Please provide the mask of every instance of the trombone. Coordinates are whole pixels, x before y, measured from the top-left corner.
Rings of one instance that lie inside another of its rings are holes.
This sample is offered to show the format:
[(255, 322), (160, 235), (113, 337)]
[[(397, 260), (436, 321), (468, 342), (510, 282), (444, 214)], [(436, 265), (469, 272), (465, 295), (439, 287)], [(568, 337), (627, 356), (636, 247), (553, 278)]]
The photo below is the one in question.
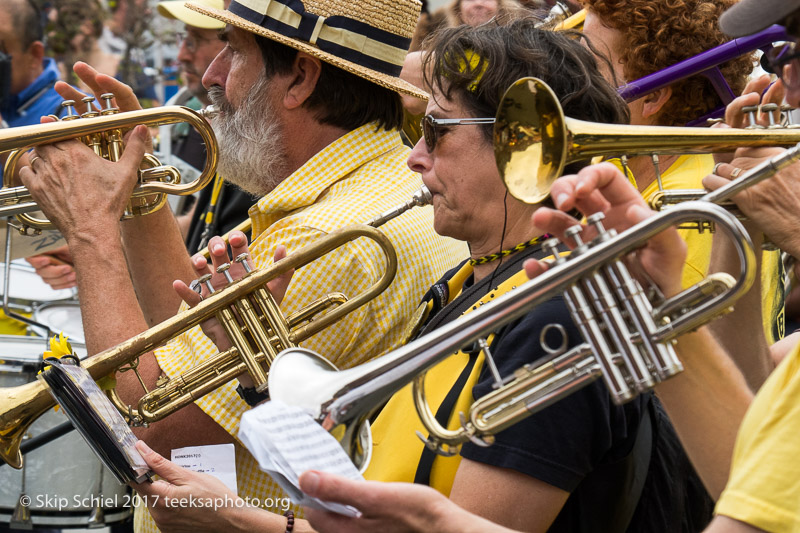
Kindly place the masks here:
[[(264, 369), (282, 349), (294, 346), (329, 326), (378, 295), (390, 285), (396, 274), (397, 258), (391, 242), (377, 227), (408, 210), (431, 202), (430, 192), (424, 186), (410, 200), (372, 219), (365, 224), (354, 224), (330, 233), (266, 268), (249, 272), (242, 278), (211, 294), (195, 307), (178, 314), (116, 346), (103, 351), (80, 362), (95, 380), (129, 367), (135, 371), (137, 358), (210, 318), (217, 318), (229, 336), (233, 346), (172, 379), (160, 379), (153, 390), (146, 390), (135, 408), (122, 401), (113, 390), (108, 394), (112, 402), (131, 425), (146, 425), (161, 419), (246, 372), (250, 373), (257, 390), (263, 392), (268, 385)], [(293, 269), (299, 268), (361, 236), (376, 242), (386, 257), (386, 268), (381, 278), (363, 292), (350, 298), (340, 293), (332, 293), (317, 300), (285, 318), (267, 288), (267, 283)], [(55, 404), (43, 379), (16, 387), (0, 389), (0, 458), (13, 467), (20, 468), (23, 461), (20, 448), (22, 438), (33, 421)], [(247, 268), (246, 255), (235, 258)], [(218, 272), (224, 272), (230, 265), (219, 266)]]
[[(638, 224), (620, 234), (602, 229), (602, 213), (589, 218), (599, 234), (591, 243), (580, 243), (580, 225), (567, 232), (580, 244), (568, 258), (558, 258), (550, 269), (512, 291), (382, 357), (351, 369), (336, 372), (325, 359), (307, 349), (295, 348), (284, 351), (274, 360), (268, 380), (272, 399), (303, 408), (338, 439), (347, 453), (357, 462), (363, 455), (357, 437), (362, 426), (376, 409), (408, 383), (413, 381), (416, 410), (431, 437), (421, 437), (432, 450), (450, 456), (461, 443), (471, 441), (484, 446), (492, 443), (492, 435), (595, 380), (602, 377), (615, 403), (623, 403), (683, 370), (671, 342), (730, 309), (731, 304), (751, 287), (755, 274), (755, 256), (750, 238), (740, 222), (723, 208), (707, 202), (687, 202)], [(453, 431), (440, 426), (424, 398), (424, 372), (453, 353), (490, 334), (559, 294), (563, 294), (574, 320), (586, 342), (569, 350), (543, 346), (552, 356), (542, 363), (527, 365), (510, 377), (498, 381), (496, 390), (473, 404), (468, 415), (462, 414), (462, 428)], [(624, 257), (664, 230), (688, 220), (713, 220), (733, 241), (739, 261), (738, 279), (726, 274), (715, 274), (671, 298), (652, 303), (625, 265)], [(554, 239), (545, 244), (558, 257)], [(603, 307), (597, 297), (613, 304)]]
[(207, 159), (201, 174), (192, 183), (180, 184), (180, 172), (175, 167), (162, 165), (152, 154), (146, 154), (140, 167), (138, 184), (132, 192), (131, 199), (123, 215), (123, 219), (154, 212), (166, 204), (166, 194), (185, 195), (192, 194), (201, 189), (213, 179), (218, 161), (218, 149), (215, 134), (206, 119), (214, 116), (217, 112), (212, 106), (200, 112), (181, 106), (169, 106), (121, 113), (112, 104), (113, 95), (109, 93), (101, 96), (105, 101), (105, 108), (96, 112), (93, 107), (94, 97), (83, 98), (88, 110), (79, 116), (74, 110), (75, 101), (65, 101), (62, 105), (67, 108), (67, 114), (61, 121), (0, 130), (0, 153), (10, 152), (4, 168), (4, 185), (0, 192), (0, 217), (16, 216), (23, 226), (21, 231), (26, 232), (26, 228), (41, 230), (54, 228), (50, 220), (38, 218), (28, 214), (40, 209), (24, 186), (12, 186), (11, 181), (18, 170), (19, 160), (23, 153), (34, 147), (66, 140), (80, 139), (98, 155), (112, 161), (118, 160), (123, 150), (123, 131), (142, 123), (150, 127), (186, 122), (198, 131), (207, 147)]

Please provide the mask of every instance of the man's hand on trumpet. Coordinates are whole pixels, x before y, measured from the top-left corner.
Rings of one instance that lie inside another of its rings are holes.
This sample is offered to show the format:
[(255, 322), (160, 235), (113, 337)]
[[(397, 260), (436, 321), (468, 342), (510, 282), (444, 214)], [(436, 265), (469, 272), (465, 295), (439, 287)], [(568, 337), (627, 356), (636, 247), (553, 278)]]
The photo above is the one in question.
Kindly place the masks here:
[[(135, 184), (139, 167), (145, 152), (152, 152), (152, 140), (145, 126), (140, 126), (125, 134), (125, 148), (119, 162), (107, 162), (78, 140), (63, 141), (49, 145), (39, 146), (22, 159), (19, 178), (30, 189), (35, 199), (42, 209), (67, 237), (68, 232), (74, 232), (74, 225), (84, 232), (94, 225), (117, 224)], [(141, 109), (139, 102), (129, 86), (107, 75), (99, 73), (86, 63), (79, 62), (74, 65), (74, 71), (95, 95), (94, 109), (100, 109), (100, 95), (109, 93), (115, 95), (111, 104), (123, 112)], [(64, 82), (57, 82), (55, 88), (64, 99), (75, 101), (78, 114), (86, 112), (85, 104), (80, 103), (86, 95)], [(52, 117), (42, 117), (42, 123), (54, 121)]]
[[(211, 260), (210, 267), (205, 256), (197, 254), (192, 257), (192, 264), (196, 276), (195, 281), (188, 285), (183, 280), (174, 280), (173, 285), (174, 290), (190, 307), (194, 307), (210, 294), (207, 283), (216, 291), (222, 289), (230, 283), (224, 272), (218, 269), (223, 265), (229, 265), (226, 271), (233, 281), (240, 279), (247, 273), (243, 264), (235, 259), (246, 256), (244, 260), (250, 268), (255, 268), (249, 256), (248, 239), (242, 231), (233, 231), (229, 237), (231, 253), (229, 256), (227, 244), (220, 236), (210, 238), (208, 249)], [(202, 323), (203, 331), (215, 344), (222, 351), (229, 349), (231, 344), (222, 327), (215, 318)], [(268, 283), (267, 286), (276, 302), (281, 303), (294, 271), (292, 270)], [(282, 244), (275, 249), (274, 260), (276, 262), (286, 257), (286, 249)], [(205, 276), (210, 276), (207, 282), (198, 282)]]
[[(95, 105), (99, 105), (101, 95), (109, 93), (114, 94), (113, 104), (122, 112), (134, 111), (142, 108), (132, 89), (127, 85), (112, 77), (98, 72), (88, 64), (79, 61), (74, 64), (73, 71), (84, 84), (89, 88), (96, 98)], [(55, 86), (56, 91), (66, 100), (73, 100), (79, 103), (86, 95), (64, 82), (57, 82)]]
[[(536, 227), (557, 237), (569, 247), (574, 247), (575, 242), (565, 236), (565, 230), (576, 225), (584, 225), (583, 240), (588, 241), (597, 234), (591, 226), (586, 226), (565, 212), (577, 208), (585, 217), (600, 211), (606, 215), (603, 224), (606, 229), (614, 229), (620, 232), (654, 215), (638, 192), (618, 169), (611, 164), (603, 163), (584, 168), (577, 174), (562, 177), (555, 182), (551, 190), (551, 196), (558, 209), (541, 208), (536, 211), (532, 221)], [(638, 253), (638, 258), (645, 270), (667, 297), (680, 292), (681, 274), (686, 255), (686, 245), (675, 230), (667, 230), (652, 239)], [(525, 266), (528, 276), (533, 278), (547, 268), (543, 263), (531, 260)]]
[[(800, 208), (800, 165), (795, 164), (756, 185), (749, 187), (735, 196), (733, 200), (744, 215), (778, 247), (796, 257), (800, 257), (800, 237), (796, 230), (797, 225), (796, 218)], [(722, 187), (764, 161), (781, 153), (782, 148), (740, 148), (733, 154), (715, 154), (717, 163), (713, 173), (704, 179), (703, 186), (712, 191)], [(740, 128), (750, 124), (749, 113), (742, 112), (745, 107), (769, 104), (781, 105), (786, 91), (780, 81), (770, 84), (769, 77), (765, 75), (748, 83), (743, 94), (727, 106), (725, 121), (728, 126)], [(765, 113), (756, 113), (757, 125), (768, 126), (769, 120)]]
[(20, 170), (20, 178), (40, 207), (70, 243), (73, 238), (86, 238), (92, 235), (108, 237), (108, 231), (117, 226), (137, 180), (137, 170), (145, 152), (145, 147), (150, 138), (147, 127), (137, 126), (129, 137), (126, 149), (118, 162), (111, 162), (99, 157), (88, 147), (77, 140), (62, 141), (48, 145), (39, 146), (23, 157), (23, 166)]

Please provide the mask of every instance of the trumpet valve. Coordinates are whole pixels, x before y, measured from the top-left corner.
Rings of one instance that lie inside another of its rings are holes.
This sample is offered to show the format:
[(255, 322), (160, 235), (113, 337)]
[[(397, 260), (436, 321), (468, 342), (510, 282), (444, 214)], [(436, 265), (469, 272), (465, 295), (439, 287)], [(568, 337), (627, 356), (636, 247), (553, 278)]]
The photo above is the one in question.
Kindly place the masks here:
[(575, 225), (568, 228), (565, 232), (565, 236), (574, 240), (576, 244), (576, 248), (572, 252), (573, 254), (582, 252), (586, 250), (587, 246), (581, 238), (581, 233), (583, 232), (583, 228), (579, 225)]
[(742, 112), (747, 115), (749, 123), (744, 129), (764, 129), (764, 127), (758, 124), (756, 116), (756, 112), (758, 111), (758, 106), (746, 106), (742, 108)]
[(761, 105), (761, 111), (767, 115), (769, 123), (768, 129), (778, 129), (782, 127), (780, 120), (776, 121), (775, 116), (775, 111), (779, 112), (779, 105), (772, 103), (768, 104)]
[(82, 101), (86, 106), (86, 111), (80, 116), (83, 118), (92, 118), (98, 116), (99, 112), (94, 108), (93, 104), (96, 98), (92, 96), (87, 96), (82, 99)]
[(100, 113), (103, 115), (110, 115), (119, 113), (119, 109), (113, 106), (113, 102), (112, 101), (115, 96), (111, 93), (105, 93), (101, 95), (101, 99), (103, 100), (104, 106)]
[(225, 263), (220, 265), (217, 269), (217, 273), (222, 273), (225, 277), (228, 283), (232, 284), (234, 281), (229, 271), (231, 264), (229, 263)]
[(605, 214), (601, 212), (597, 212), (587, 217), (587, 223), (595, 228), (598, 233), (598, 241), (602, 242), (609, 239), (613, 237), (616, 233), (613, 229), (609, 231), (605, 229), (602, 222), (605, 218)]
[(75, 104), (75, 100), (66, 100), (61, 103), (61, 107), (66, 109), (66, 114), (61, 120), (65, 121), (74, 120), (81, 117), (76, 113), (75, 107), (74, 109)]
[(209, 293), (210, 294), (214, 294), (215, 290), (211, 282), (212, 276), (211, 274), (205, 274), (197, 280), (199, 285), (205, 285)]
[(549, 238), (542, 244), (542, 248), (553, 257), (553, 263), (558, 264), (566, 260), (565, 258), (561, 257), (558, 248), (560, 241), (556, 238)]
[(248, 261), (249, 254), (243, 253), (237, 256), (234, 261), (242, 265), (242, 266), (248, 275), (253, 271)]

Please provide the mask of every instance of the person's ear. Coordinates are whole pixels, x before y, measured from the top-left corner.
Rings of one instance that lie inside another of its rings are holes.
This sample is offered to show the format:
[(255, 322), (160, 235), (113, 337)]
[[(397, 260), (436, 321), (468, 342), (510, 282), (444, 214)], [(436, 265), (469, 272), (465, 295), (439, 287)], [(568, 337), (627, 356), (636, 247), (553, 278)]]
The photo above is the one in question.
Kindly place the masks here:
[(284, 104), (287, 109), (294, 109), (302, 106), (311, 95), (315, 89), (321, 73), (322, 67), (321, 60), (302, 52), (298, 52), (293, 65), (291, 73), (291, 79), (287, 87), (284, 99)]
[(666, 87), (648, 94), (643, 97), (642, 112), (642, 117), (647, 118), (652, 117), (658, 114), (671, 97), (672, 94), (671, 87)]
[(37, 64), (41, 64), (44, 58), (44, 54), (45, 52), (43, 43), (40, 41), (35, 41), (31, 43), (26, 52), (32, 59)]

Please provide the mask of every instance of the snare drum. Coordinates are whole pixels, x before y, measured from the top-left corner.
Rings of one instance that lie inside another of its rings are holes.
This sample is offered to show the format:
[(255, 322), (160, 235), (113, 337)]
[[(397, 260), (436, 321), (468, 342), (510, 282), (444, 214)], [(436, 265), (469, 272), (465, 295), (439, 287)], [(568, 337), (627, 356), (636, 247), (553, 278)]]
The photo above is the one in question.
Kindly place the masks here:
[[(23, 260), (14, 260), (10, 266), (9, 291), (9, 302), (15, 304), (18, 308), (31, 309), (37, 304), (74, 299), (73, 289), (53, 289), (39, 277), (34, 268)], [(0, 296), (3, 296), (5, 269), (5, 264), (0, 262)]]
[[(132, 512), (129, 493), (100, 462), (78, 433), (73, 431), (25, 455), (23, 470), (16, 470), (6, 465), (0, 466), (0, 523), (8, 524), (23, 491), (30, 499), (30, 514), (33, 527), (75, 528), (102, 525), (95, 522), (90, 523), (90, 518), (101, 510), (105, 523), (114, 523), (128, 518)], [(8, 336), (0, 336), (0, 387), (16, 386), (34, 380), (40, 365), (42, 354), (47, 347), (45, 338)], [(62, 411), (50, 410), (30, 426), (28, 434), (33, 437), (68, 420)], [(87, 352), (82, 344), (70, 342), (77, 355), (84, 358)]]
[[(85, 343), (80, 306), (78, 302), (54, 302), (38, 306), (33, 313), (33, 319), (38, 322), (46, 326), (55, 334), (62, 332), (69, 337), (70, 342), (74, 341), (80, 343)], [(33, 327), (38, 333), (39, 327)]]

